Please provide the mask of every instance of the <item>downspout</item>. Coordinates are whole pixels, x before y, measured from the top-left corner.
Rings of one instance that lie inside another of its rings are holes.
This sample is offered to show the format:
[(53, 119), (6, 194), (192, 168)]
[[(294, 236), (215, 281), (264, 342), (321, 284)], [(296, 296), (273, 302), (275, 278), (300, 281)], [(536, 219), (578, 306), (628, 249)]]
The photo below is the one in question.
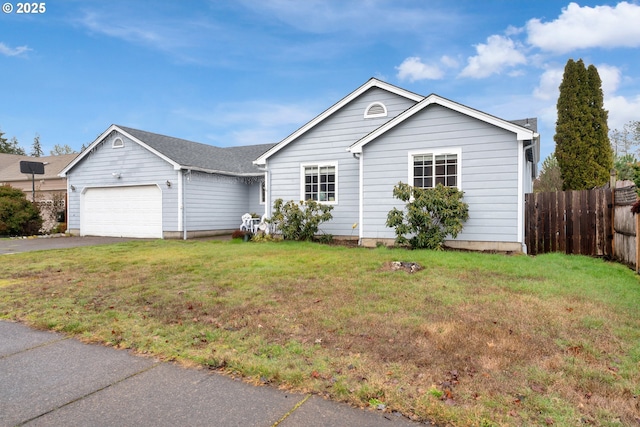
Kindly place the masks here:
[[(539, 143), (539, 135), (531, 140), (531, 144), (518, 151), (521, 153), (522, 159), (519, 159), (519, 163), (523, 169), (519, 175), (518, 182), (519, 191), (518, 196), (519, 201), (518, 220), (518, 235), (521, 242), (523, 254), (527, 254), (527, 250), (524, 233), (524, 190), (523, 185), (526, 157), (526, 151), (534, 149)], [(532, 157), (534, 166), (537, 164), (536, 159), (535, 152), (532, 151)], [(521, 143), (524, 145), (524, 141), (518, 141)]]
[(359, 199), (358, 203), (359, 205), (358, 220), (358, 246), (362, 245), (363, 233), (363, 207), (364, 203), (363, 192), (363, 152), (359, 153), (352, 153), (354, 158), (359, 161), (359, 178), (358, 195)]
[(271, 182), (270, 171), (265, 161), (265, 212), (266, 218), (271, 218)]
[[(532, 143), (524, 148), (525, 160), (526, 158), (526, 150), (532, 149), (537, 147), (539, 143), (539, 136), (532, 139)], [(534, 161), (534, 166), (537, 164), (534, 152), (532, 152), (532, 157)]]
[(178, 174), (178, 201), (177, 199), (178, 205), (178, 231), (183, 231), (184, 223), (183, 219), (184, 199), (183, 192), (184, 194), (184, 184), (183, 186), (184, 178), (184, 173), (181, 169)]
[(187, 240), (188, 236), (187, 223), (187, 214), (186, 191), (186, 182), (190, 181), (191, 170), (187, 170), (186, 175), (187, 173), (187, 179), (185, 183), (183, 180), (183, 191), (182, 195), (183, 213), (183, 240)]

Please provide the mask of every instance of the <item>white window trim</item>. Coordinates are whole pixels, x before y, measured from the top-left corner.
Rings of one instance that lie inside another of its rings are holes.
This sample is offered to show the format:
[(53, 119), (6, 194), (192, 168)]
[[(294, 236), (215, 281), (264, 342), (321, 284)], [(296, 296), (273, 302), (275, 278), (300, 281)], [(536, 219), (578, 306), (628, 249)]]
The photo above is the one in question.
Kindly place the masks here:
[[(259, 204), (261, 205), (265, 205), (267, 196), (266, 193), (266, 175), (264, 180), (260, 181), (259, 188)], [(263, 193), (263, 189), (264, 187), (264, 191)]]
[(408, 152), (408, 181), (409, 185), (413, 186), (414, 178), (414, 165), (413, 161), (415, 156), (431, 154), (435, 157), (436, 156), (446, 154), (455, 154), (457, 157), (456, 183), (457, 183), (456, 187), (460, 190), (462, 190), (462, 181), (461, 177), (462, 165), (462, 147), (454, 147), (452, 148), (439, 148), (416, 150), (412, 150)]
[(338, 183), (339, 177), (338, 162), (332, 161), (327, 161), (323, 162), (301, 163), (300, 166), (300, 200), (305, 202), (305, 168), (308, 167), (334, 167), (335, 173), (335, 201), (316, 201), (319, 203), (331, 205), (335, 205), (338, 204), (338, 192), (339, 188)]
[[(123, 148), (124, 146), (124, 140), (120, 137), (116, 137), (112, 142), (112, 148)], [(120, 141), (120, 142), (118, 145), (117, 142)]]
[[(367, 106), (364, 112), (364, 118), (370, 118), (387, 117), (388, 114), (386, 106), (383, 103), (379, 102), (373, 102)], [(373, 114), (369, 114), (370, 109), (376, 105), (380, 106), (382, 107), (384, 111), (383, 113)]]

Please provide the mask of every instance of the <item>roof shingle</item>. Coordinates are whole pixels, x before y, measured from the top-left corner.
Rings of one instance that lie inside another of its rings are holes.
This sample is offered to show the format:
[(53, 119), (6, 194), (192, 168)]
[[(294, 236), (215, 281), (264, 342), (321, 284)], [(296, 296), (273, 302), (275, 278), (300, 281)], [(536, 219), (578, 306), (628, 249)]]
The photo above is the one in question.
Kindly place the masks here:
[(223, 148), (135, 129), (123, 126), (115, 125), (119, 128), (173, 161), (185, 168), (191, 167), (212, 172), (224, 172), (236, 175), (255, 175), (261, 172), (253, 163), (254, 160), (276, 144), (264, 144)]

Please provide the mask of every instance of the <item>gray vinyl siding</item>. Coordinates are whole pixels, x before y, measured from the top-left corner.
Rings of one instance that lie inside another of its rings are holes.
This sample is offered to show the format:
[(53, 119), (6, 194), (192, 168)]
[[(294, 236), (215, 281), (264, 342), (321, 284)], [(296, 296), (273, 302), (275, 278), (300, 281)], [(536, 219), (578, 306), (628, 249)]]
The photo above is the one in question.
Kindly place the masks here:
[(248, 211), (249, 189), (245, 179), (237, 177), (197, 172), (192, 172), (188, 180), (185, 180), (185, 205), (187, 221), (186, 226), (188, 231), (230, 230), (239, 228), (241, 221), (241, 216)]
[[(156, 184), (162, 190), (163, 220), (163, 231), (178, 231), (178, 171), (174, 170), (171, 164), (120, 134), (114, 133), (99, 144), (68, 173), (68, 186), (74, 185), (75, 190), (70, 191), (68, 203), (69, 207), (68, 229), (80, 229), (80, 198), (83, 190), (92, 187), (100, 187)], [(112, 148), (112, 141), (119, 136), (124, 142), (124, 148)], [(111, 175), (115, 172), (121, 173), (121, 179), (116, 179)], [(166, 185), (167, 180), (172, 182), (171, 188)]]
[(261, 183), (265, 180), (262, 177), (259, 182), (255, 182), (250, 185), (248, 189), (248, 207), (246, 212), (258, 214), (260, 216), (265, 215), (265, 204), (260, 202)]
[(461, 148), (461, 188), (464, 192), (464, 200), (469, 206), (469, 219), (466, 223), (463, 232), (458, 235), (458, 240), (481, 241), (516, 242), (518, 238), (518, 143), (514, 134), (481, 121), (438, 105), (431, 105), (364, 147), (364, 174), (363, 238), (395, 238), (394, 230), (385, 226), (387, 214), (394, 207), (403, 208), (403, 203), (393, 197), (393, 187), (399, 182), (409, 182), (408, 153), (417, 150), (427, 153), (433, 149)]
[[(378, 88), (372, 88), (336, 112), (268, 159), (267, 165), (270, 175), (269, 181), (270, 209), (276, 199), (300, 201), (301, 197), (301, 164), (321, 164), (325, 162), (335, 163), (337, 167), (337, 201), (332, 211), (333, 219), (321, 226), (321, 231), (338, 236), (357, 235), (358, 231), (353, 229), (353, 224), (358, 222), (359, 202), (358, 194), (359, 184), (359, 161), (345, 150), (358, 140), (414, 104), (415, 102)], [(382, 102), (387, 107), (388, 117), (364, 119), (365, 109), (373, 102)]]

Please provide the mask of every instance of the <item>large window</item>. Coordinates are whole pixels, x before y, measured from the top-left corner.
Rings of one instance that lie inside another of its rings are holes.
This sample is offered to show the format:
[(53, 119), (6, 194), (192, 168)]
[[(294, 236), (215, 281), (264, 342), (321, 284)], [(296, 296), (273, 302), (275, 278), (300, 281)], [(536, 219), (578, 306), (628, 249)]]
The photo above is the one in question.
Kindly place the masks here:
[(409, 166), (410, 172), (409, 181), (414, 187), (425, 188), (432, 188), (439, 184), (451, 187), (460, 187), (460, 159), (461, 155), (460, 150), (452, 150), (450, 151), (439, 151), (409, 154)]
[(337, 202), (337, 169), (336, 165), (331, 164), (319, 165), (302, 165), (303, 181), (303, 200), (313, 200), (321, 202)]

